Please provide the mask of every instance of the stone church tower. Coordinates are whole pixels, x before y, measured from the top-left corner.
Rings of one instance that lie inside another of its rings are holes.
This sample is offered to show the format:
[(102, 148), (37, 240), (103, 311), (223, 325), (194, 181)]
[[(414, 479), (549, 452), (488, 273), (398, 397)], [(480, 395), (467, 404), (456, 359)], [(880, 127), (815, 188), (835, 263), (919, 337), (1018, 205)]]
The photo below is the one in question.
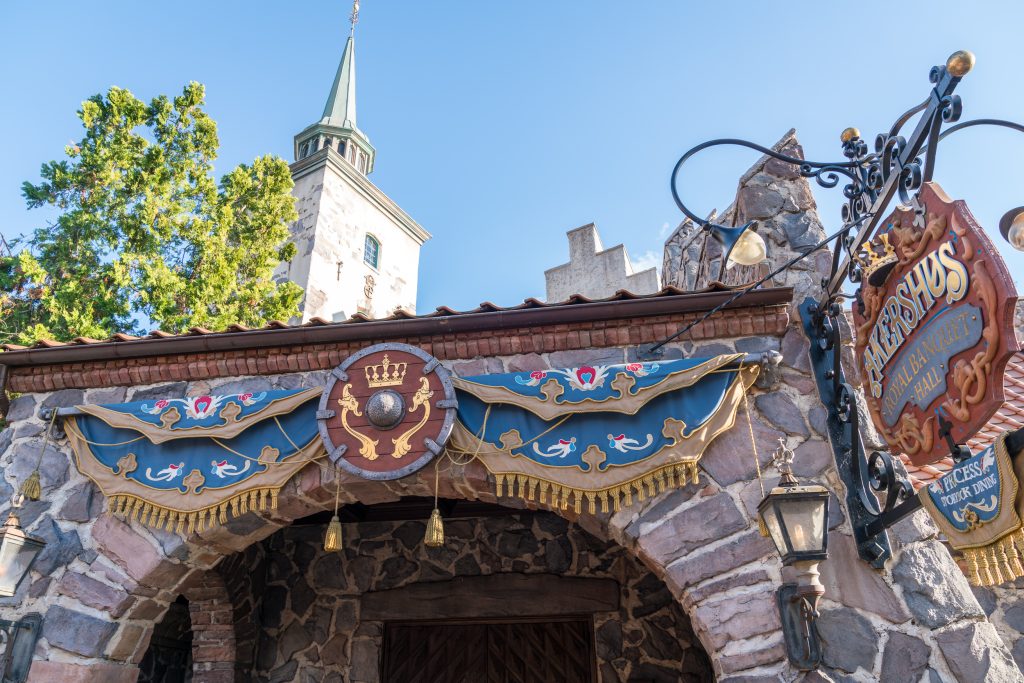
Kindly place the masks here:
[(291, 262), (281, 264), (274, 277), (293, 281), (306, 291), (301, 310), (302, 323), (316, 316), (329, 321), (341, 321), (357, 313), (370, 317), (386, 317), (399, 308), (415, 311), (420, 246), (431, 236), (367, 178), (375, 163), (375, 150), (366, 135), (357, 127), (354, 34), (357, 9), (352, 18), (353, 31), (349, 36), (321, 118), (294, 137), (294, 162), (290, 167), (295, 185), (293, 192), (299, 217), (291, 228), (291, 238), (299, 251)]

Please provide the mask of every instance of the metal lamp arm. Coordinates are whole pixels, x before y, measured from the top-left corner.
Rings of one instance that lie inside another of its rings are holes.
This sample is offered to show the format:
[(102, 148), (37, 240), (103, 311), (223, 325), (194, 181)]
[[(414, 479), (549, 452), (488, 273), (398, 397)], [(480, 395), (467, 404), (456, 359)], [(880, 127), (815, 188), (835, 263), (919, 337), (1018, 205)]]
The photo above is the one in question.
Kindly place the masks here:
[(679, 171), (690, 158), (699, 152), (710, 147), (729, 145), (749, 148), (778, 160), (798, 166), (801, 176), (815, 178), (819, 185), (826, 188), (832, 188), (838, 185), (840, 173), (855, 181), (859, 180), (853, 171), (861, 165), (861, 161), (823, 162), (809, 161), (783, 154), (771, 149), (746, 140), (728, 138), (704, 142), (688, 150), (676, 163), (671, 175), (670, 186), (672, 196), (677, 206), (689, 219), (702, 228), (710, 223), (693, 212), (681, 200), (677, 187)]

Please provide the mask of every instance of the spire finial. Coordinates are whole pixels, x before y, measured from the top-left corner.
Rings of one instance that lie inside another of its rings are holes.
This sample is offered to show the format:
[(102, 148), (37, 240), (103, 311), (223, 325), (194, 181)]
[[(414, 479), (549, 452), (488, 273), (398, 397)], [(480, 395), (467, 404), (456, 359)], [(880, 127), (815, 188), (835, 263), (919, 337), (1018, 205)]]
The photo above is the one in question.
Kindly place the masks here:
[(358, 22), (359, 8), (359, 0), (353, 0), (353, 8), (349, 18), (351, 26), (350, 35), (354, 35), (355, 26)]

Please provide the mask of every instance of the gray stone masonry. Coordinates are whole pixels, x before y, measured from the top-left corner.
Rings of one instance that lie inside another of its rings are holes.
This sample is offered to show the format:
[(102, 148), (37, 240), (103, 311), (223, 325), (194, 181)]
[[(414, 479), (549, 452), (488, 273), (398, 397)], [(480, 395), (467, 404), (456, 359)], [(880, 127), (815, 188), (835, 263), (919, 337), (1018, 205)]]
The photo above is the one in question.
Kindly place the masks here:
[(543, 574), (613, 580), (620, 586), (620, 610), (595, 614), (597, 665), (602, 683), (650, 680), (672, 683), (702, 683), (713, 680), (711, 666), (682, 608), (665, 585), (620, 546), (597, 539), (577, 526), (551, 513), (529, 513), (522, 516), (449, 520), (445, 525), (447, 543), (436, 550), (423, 546), (424, 521), (348, 524), (343, 526), (344, 549), (338, 554), (322, 550), (323, 526), (289, 527), (225, 560), (222, 567), (235, 606), (243, 606), (247, 620), (242, 630), (249, 635), (238, 647), (255, 653), (252, 671), (236, 672), (244, 680), (262, 683), (277, 680), (313, 680), (335, 683), (376, 683), (383, 631), (381, 623), (361, 618), (361, 595), (417, 584), (447, 582), (454, 578), (502, 574), (527, 575)]

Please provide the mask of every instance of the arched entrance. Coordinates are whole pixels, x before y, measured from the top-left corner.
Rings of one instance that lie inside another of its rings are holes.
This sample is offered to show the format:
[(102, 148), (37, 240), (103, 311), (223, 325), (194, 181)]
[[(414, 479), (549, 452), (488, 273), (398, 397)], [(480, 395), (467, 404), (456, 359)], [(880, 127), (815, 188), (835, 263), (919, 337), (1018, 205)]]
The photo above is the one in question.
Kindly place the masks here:
[[(187, 538), (157, 536), (134, 521), (130, 526), (104, 513), (91, 527), (99, 551), (127, 571), (138, 586), (136, 605), (119, 624), (114, 640), (126, 639), (133, 628), (144, 634), (128, 662), (140, 663), (156, 616), (197, 576), (207, 573), (224, 577), (233, 615), (234, 648), (215, 663), (238, 672), (275, 670), (282, 681), (305, 661), (339, 670), (356, 662), (381, 662), (384, 618), (371, 624), (353, 623), (348, 631), (338, 628), (337, 618), (349, 619), (350, 608), (338, 606), (315, 613), (319, 593), (339, 598), (347, 591), (362, 593), (386, 590), (387, 581), (440, 581), (475, 572), (472, 563), (491, 562), (489, 573), (496, 573), (492, 549), (480, 557), (452, 556), (454, 546), (472, 542), (474, 529), (461, 519), (446, 520), (448, 543), (433, 556), (379, 556), (359, 550), (385, 548), (397, 538), (403, 553), (422, 552), (424, 511), (391, 530), (372, 521), (358, 548), (321, 558), (322, 526), (291, 524), (331, 510), (339, 485), (342, 504), (369, 508), (410, 498), (433, 499), (433, 467), (391, 482), (373, 482), (311, 464), (285, 485), (276, 511), (246, 515)], [(785, 658), (771, 587), (778, 583), (778, 567), (770, 546), (732, 495), (712, 481), (639, 501), (617, 513), (575, 514), (572, 510), (548, 509), (534, 502), (495, 497), (493, 482), (480, 464), (454, 465), (446, 461), (441, 467), (438, 492), (442, 499), (486, 503), (543, 512), (548, 525), (567, 524), (591, 540), (569, 549), (562, 546), (561, 537), (531, 521), (528, 528), (496, 531), (496, 543), (512, 553), (497, 571), (528, 573), (536, 560), (555, 571), (588, 571), (596, 542), (612, 547), (621, 567), (629, 561), (648, 577), (636, 585), (637, 594), (656, 595), (674, 612), (658, 615), (659, 623), (687, 623), (693, 627), (667, 637), (630, 622), (651, 616), (628, 606), (617, 627), (595, 617), (595, 653), (599, 660), (608, 642), (614, 652), (621, 627), (623, 656), (609, 654), (600, 664), (610, 663), (619, 677), (672, 661), (675, 641), (686, 655), (674, 664), (692, 661), (686, 653), (705, 650), (714, 673), (696, 668), (688, 674), (722, 679), (736, 672), (777, 663)], [(237, 581), (257, 581), (266, 576), (266, 585), (238, 586)], [(661, 649), (649, 654), (633, 640), (657, 647)], [(521, 551), (532, 558), (530, 562), (510, 556)], [(306, 628), (306, 621), (331, 625)], [(306, 576), (310, 571), (321, 578), (313, 583)], [(325, 677), (324, 681), (335, 683), (345, 679)], [(294, 657), (308, 651), (307, 661)], [(633, 680), (665, 680), (657, 676)]]
[(551, 512), (512, 509), (478, 502), (440, 501), (447, 517), (445, 546), (427, 548), (422, 541), (433, 500), (409, 497), (393, 502), (343, 508), (344, 547), (340, 553), (326, 553), (321, 546), (329, 514), (306, 517), (225, 560), (227, 586), (233, 602), (246, 608), (235, 629), (253, 636), (239, 639), (239, 651), (252, 651), (251, 661), (239, 662), (235, 675), (244, 680), (432, 683), (645, 681), (701, 683), (713, 680), (712, 667), (683, 610), (663, 583), (618, 544), (598, 539), (578, 525)]

